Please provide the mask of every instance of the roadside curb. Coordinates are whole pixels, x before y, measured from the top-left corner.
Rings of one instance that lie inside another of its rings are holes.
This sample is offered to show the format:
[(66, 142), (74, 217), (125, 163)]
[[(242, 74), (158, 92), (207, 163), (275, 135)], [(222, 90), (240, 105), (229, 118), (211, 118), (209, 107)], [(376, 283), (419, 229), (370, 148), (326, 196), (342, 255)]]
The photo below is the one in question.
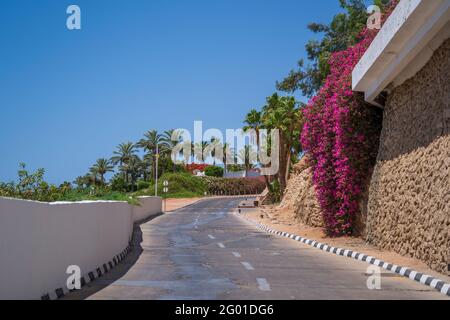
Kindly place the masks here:
[[(100, 266), (94, 270), (88, 273), (81, 277), (80, 282), (82, 287), (100, 277), (104, 274), (108, 272), (120, 263), (126, 256), (131, 250), (131, 245), (129, 244), (122, 252), (115, 256), (109, 261)], [(65, 285), (41, 296), (41, 300), (56, 300), (61, 298), (69, 293), (77, 290), (78, 289), (69, 290)]]
[(246, 217), (241, 214), (235, 213), (238, 216), (254, 225), (259, 229), (269, 233), (300, 242), (329, 253), (350, 258), (368, 263), (377, 266), (405, 277), (430, 287), (437, 290), (444, 295), (450, 296), (450, 283), (447, 283), (442, 280), (429, 275), (424, 274), (406, 267), (400, 266), (386, 262), (371, 256), (348, 249), (338, 248), (296, 235), (289, 233), (275, 230), (263, 224), (255, 222), (251, 219)]

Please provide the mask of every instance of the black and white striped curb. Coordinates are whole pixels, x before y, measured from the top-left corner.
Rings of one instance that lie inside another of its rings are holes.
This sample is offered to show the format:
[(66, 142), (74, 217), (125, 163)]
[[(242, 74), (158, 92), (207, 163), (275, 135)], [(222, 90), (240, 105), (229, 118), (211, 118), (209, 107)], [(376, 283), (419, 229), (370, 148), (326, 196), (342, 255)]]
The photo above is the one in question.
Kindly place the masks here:
[[(81, 277), (80, 282), (82, 287), (100, 277), (104, 274), (108, 272), (113, 268), (118, 265), (120, 261), (122, 261), (131, 250), (131, 246), (129, 244), (128, 247), (119, 254), (106, 263), (85, 275)], [(56, 300), (66, 295), (70, 292), (74, 291), (77, 289), (70, 290), (65, 286), (62, 287), (41, 296), (41, 300)]]
[(236, 214), (240, 217), (253, 224), (258, 228), (262, 230), (276, 235), (295, 240), (327, 252), (346, 257), (365, 262), (382, 268), (413, 280), (437, 290), (444, 295), (450, 296), (450, 284), (431, 276), (420, 273), (409, 268), (389, 263), (368, 255), (347, 249), (339, 248), (331, 246), (309, 239), (298, 236), (290, 233), (278, 231), (270, 228), (263, 224), (254, 221), (240, 214)]

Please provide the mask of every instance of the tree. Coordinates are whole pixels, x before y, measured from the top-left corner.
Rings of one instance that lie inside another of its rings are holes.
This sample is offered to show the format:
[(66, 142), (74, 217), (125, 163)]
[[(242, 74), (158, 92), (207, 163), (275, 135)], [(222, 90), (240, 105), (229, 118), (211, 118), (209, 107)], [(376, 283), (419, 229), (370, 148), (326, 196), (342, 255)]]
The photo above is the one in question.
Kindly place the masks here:
[(152, 172), (152, 177), (156, 180), (156, 164), (157, 152), (159, 154), (159, 149), (161, 145), (162, 147), (163, 138), (161, 134), (158, 134), (157, 130), (149, 130), (144, 134), (144, 138), (139, 141), (138, 144), (139, 147), (144, 149), (147, 153), (147, 156), (143, 159), (151, 162)]
[[(262, 120), (262, 114), (261, 112), (256, 110), (257, 109), (251, 109), (249, 113), (245, 117), (243, 131), (247, 132), (253, 129), (256, 136), (257, 152), (259, 158), (260, 154), (261, 148), (260, 141), (260, 129), (262, 129), (264, 125)], [(264, 174), (264, 178), (266, 185), (267, 188), (270, 189), (270, 180), (268, 176)]]
[(259, 153), (260, 143), (259, 134), (261, 129), (263, 125), (261, 112), (260, 112), (255, 109), (251, 109), (249, 113), (247, 114), (245, 119), (244, 122), (245, 126), (243, 128), (244, 131), (247, 132), (250, 130), (254, 130), (256, 136), (257, 150), (258, 154)]
[(76, 184), (78, 189), (83, 189), (91, 185), (91, 179), (89, 175), (83, 175), (85, 176), (81, 176), (77, 177), (74, 181), (74, 184)]
[[(315, 33), (320, 33), (324, 35), (321, 41), (311, 40), (305, 45), (308, 59), (310, 64), (306, 65), (303, 59), (298, 62), (298, 68), (290, 72), (286, 78), (281, 81), (276, 83), (277, 90), (292, 93), (299, 90), (305, 96), (310, 97), (314, 95), (323, 84), (329, 72), (329, 66), (328, 61), (332, 53), (343, 50), (359, 41), (359, 35), (367, 21), (368, 15), (366, 11), (366, 5), (364, 0), (339, 0), (341, 6), (345, 11), (334, 16), (333, 20), (329, 24), (315, 23), (310, 23), (307, 28)], [(391, 1), (387, 0), (376, 0), (375, 4), (382, 8)]]
[(301, 127), (302, 125), (300, 120), (301, 116), (301, 112), (299, 106), (294, 97), (288, 96), (282, 97), (276, 93), (267, 99), (267, 104), (263, 108), (263, 121), (266, 128), (279, 130), (279, 172), (278, 176), (281, 194), (284, 193), (289, 175), (292, 153), (296, 151), (293, 147), (295, 143), (294, 141), (299, 139)]
[(136, 182), (138, 179), (143, 173), (144, 164), (142, 160), (136, 155), (134, 155), (134, 156), (130, 158), (128, 162), (123, 164), (122, 170), (125, 171), (130, 178), (131, 190), (136, 190), (135, 185), (136, 187)]
[(216, 159), (220, 161), (222, 161), (223, 155), (223, 146), (220, 140), (214, 137), (212, 137), (209, 144), (207, 149), (207, 153), (209, 153), (213, 159), (213, 166), (217, 165), (216, 164)]
[(45, 173), (45, 169), (41, 168), (37, 169), (37, 171), (33, 173), (29, 173), (26, 167), (26, 163), (20, 163), (19, 166), (18, 175), (19, 179), (18, 183), (16, 187), (19, 195), (25, 194), (24, 193), (28, 194), (32, 194), (36, 192), (44, 181), (43, 178)]
[(194, 144), (194, 149), (195, 159), (200, 162), (203, 163), (205, 162), (207, 156), (207, 152), (209, 144), (207, 141), (203, 141)]
[[(278, 129), (279, 135), (279, 153), (278, 157), (279, 163), (279, 170), (276, 176), (281, 194), (284, 193), (289, 175), (292, 160), (297, 158), (296, 155), (301, 152), (301, 147), (299, 140), (301, 130), (303, 123), (301, 109), (303, 105), (295, 101), (295, 98), (291, 96), (281, 96), (276, 93), (266, 99), (267, 102), (260, 112), (254, 109), (249, 112), (246, 116), (244, 130), (254, 130), (258, 138), (256, 143), (259, 151), (261, 148), (261, 143), (259, 140), (259, 133), (261, 129), (266, 129), (271, 130)], [(265, 142), (264, 149), (270, 152), (272, 143), (269, 136)], [(267, 176), (264, 177), (268, 190), (272, 191), (273, 184)], [(240, 159), (244, 157), (241, 150)]]
[(92, 180), (92, 184), (95, 186), (97, 185), (98, 179), (98, 172), (97, 168), (93, 167), (92, 166), (89, 170), (90, 179)]
[(165, 131), (164, 132), (161, 139), (163, 148), (163, 152), (165, 155), (170, 157), (170, 158), (173, 163), (173, 169), (172, 167), (173, 172), (176, 172), (176, 155), (175, 153), (173, 158), (172, 155), (173, 151), (178, 145), (178, 144), (182, 142), (182, 133), (184, 133), (180, 130), (175, 130), (173, 129)]
[(245, 175), (247, 176), (248, 171), (252, 169), (257, 158), (256, 152), (253, 149), (250, 145), (245, 145), (243, 149), (240, 150), (237, 156), (240, 159), (243, 164), (244, 162), (245, 170), (246, 170)]
[(113, 172), (114, 167), (109, 159), (101, 158), (96, 162), (91, 169), (91, 173), (92, 172), (94, 176), (99, 176), (101, 185), (105, 185), (105, 182), (104, 175), (109, 172)]
[[(117, 165), (119, 165), (119, 169), (120, 168), (125, 164), (135, 155), (136, 151), (136, 145), (131, 142), (126, 142), (128, 143), (122, 143), (117, 146), (115, 151), (113, 152), (114, 156), (111, 159), (112, 164)], [(123, 172), (125, 182), (128, 182), (128, 177), (126, 173), (127, 172)]]
[[(179, 156), (183, 157), (186, 164), (195, 162), (195, 155), (194, 144), (193, 142), (189, 140), (186, 140), (182, 142), (182, 147), (179, 151)], [(184, 150), (188, 150), (190, 152), (185, 153)]]
[(224, 165), (224, 171), (226, 174), (227, 170), (227, 167), (229, 162), (233, 162), (233, 148), (230, 147), (229, 143), (225, 142), (222, 146), (223, 150), (222, 155), (222, 161)]

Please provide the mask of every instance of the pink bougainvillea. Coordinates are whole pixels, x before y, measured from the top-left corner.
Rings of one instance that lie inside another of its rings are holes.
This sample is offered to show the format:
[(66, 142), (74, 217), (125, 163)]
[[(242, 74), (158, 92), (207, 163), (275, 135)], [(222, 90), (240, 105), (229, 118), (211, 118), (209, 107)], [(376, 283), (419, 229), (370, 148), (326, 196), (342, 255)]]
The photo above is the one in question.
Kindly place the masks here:
[(322, 209), (325, 228), (328, 235), (333, 236), (351, 235), (354, 230), (355, 219), (359, 213), (359, 203), (378, 149), (380, 126), (380, 115), (372, 108), (365, 104), (360, 94), (352, 91), (352, 71), (376, 35), (377, 31), (366, 29), (360, 35), (360, 41), (354, 46), (342, 51), (334, 53), (329, 60), (330, 72), (323, 87), (304, 109), (305, 123), (301, 138), (302, 145), (310, 154), (313, 167), (313, 181), (318, 199)]

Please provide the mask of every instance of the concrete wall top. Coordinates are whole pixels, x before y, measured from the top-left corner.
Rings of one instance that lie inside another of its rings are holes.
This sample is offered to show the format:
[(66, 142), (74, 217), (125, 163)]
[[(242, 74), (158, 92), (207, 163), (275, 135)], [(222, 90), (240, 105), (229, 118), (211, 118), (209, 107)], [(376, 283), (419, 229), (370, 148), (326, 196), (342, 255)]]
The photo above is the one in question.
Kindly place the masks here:
[(56, 289), (65, 287), (67, 277), (66, 270), (69, 265), (79, 265), (83, 276), (99, 267), (127, 248), (132, 235), (133, 223), (146, 219), (161, 212), (161, 197), (147, 197), (139, 198), (140, 206), (133, 206), (121, 201), (97, 201), (63, 202), (49, 203), (0, 197), (0, 277), (0, 299), (38, 299), (43, 295)]
[(398, 85), (419, 71), (431, 57), (433, 53), (450, 35), (448, 24), (450, 20), (450, 0), (401, 0), (379, 32), (366, 52), (354, 69), (352, 75), (352, 85), (354, 91), (364, 92), (366, 101), (376, 104), (375, 99), (391, 83)]

